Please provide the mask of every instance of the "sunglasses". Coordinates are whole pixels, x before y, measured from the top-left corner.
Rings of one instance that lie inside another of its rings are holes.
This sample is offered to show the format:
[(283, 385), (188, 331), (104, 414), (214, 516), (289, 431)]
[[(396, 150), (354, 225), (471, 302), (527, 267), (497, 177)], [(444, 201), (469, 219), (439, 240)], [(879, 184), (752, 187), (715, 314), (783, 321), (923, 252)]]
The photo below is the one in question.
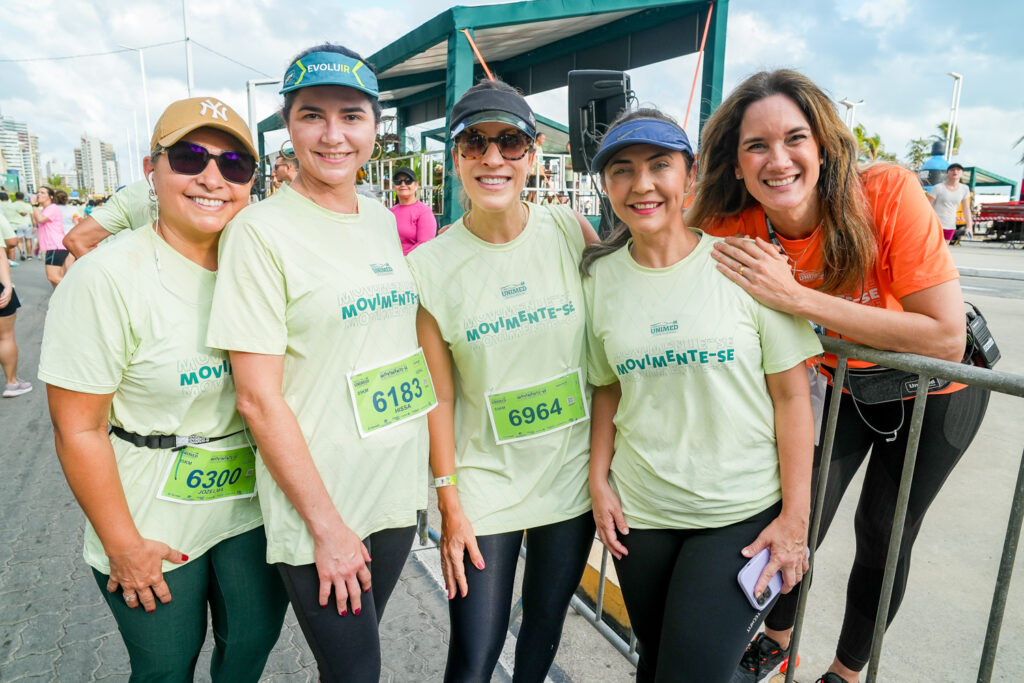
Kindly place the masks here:
[(491, 143), (496, 143), (501, 157), (506, 160), (513, 161), (523, 158), (533, 146), (533, 140), (522, 132), (504, 133), (496, 137), (488, 137), (476, 131), (469, 131), (456, 138), (455, 143), (461, 157), (472, 160), (483, 156)]
[(211, 158), (215, 160), (222, 177), (227, 181), (236, 184), (246, 184), (252, 180), (256, 167), (256, 160), (250, 155), (244, 152), (226, 151), (218, 155), (213, 155), (203, 146), (189, 142), (177, 142), (165, 150), (171, 170), (178, 174), (194, 176), (200, 174), (207, 166)]
[(417, 181), (405, 175), (401, 175), (393, 180), (394, 185), (412, 185)]

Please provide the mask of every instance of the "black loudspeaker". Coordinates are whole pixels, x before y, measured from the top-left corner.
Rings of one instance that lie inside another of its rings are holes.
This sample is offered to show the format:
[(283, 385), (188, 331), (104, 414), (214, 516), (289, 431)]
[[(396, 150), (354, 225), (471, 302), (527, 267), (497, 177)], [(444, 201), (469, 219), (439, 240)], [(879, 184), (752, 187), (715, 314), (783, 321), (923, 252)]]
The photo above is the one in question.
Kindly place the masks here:
[(568, 73), (568, 114), (570, 147), (573, 169), (590, 172), (591, 162), (598, 150), (600, 140), (609, 125), (627, 105), (627, 95), (630, 90), (630, 77), (626, 72), (606, 70), (575, 70)]

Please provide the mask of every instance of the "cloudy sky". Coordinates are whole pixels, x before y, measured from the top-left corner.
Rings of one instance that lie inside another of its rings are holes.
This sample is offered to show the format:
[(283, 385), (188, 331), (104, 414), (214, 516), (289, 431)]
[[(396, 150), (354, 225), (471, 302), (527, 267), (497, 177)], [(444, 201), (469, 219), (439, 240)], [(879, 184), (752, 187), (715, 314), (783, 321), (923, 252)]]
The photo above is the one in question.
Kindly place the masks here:
[[(929, 136), (949, 117), (953, 70), (964, 75), (959, 130), (963, 139), (959, 160), (1019, 180), (1024, 148), (1012, 146), (1024, 133), (1024, 58), (1019, 31), (1024, 10), (1018, 0), (965, 3), (952, 0), (730, 0), (725, 75), (726, 91), (749, 74), (764, 68), (791, 67), (804, 71), (837, 99), (865, 100), (856, 117), (871, 132), (880, 134), (887, 150), (904, 156), (909, 139)], [(144, 150), (150, 134), (146, 127), (137, 53), (131, 52), (58, 60), (44, 58), (116, 51), (119, 45), (141, 46), (182, 40), (184, 34), (181, 2), (148, 0), (103, 0), (94, 4), (67, 0), (16, 0), (0, 6), (0, 114), (26, 121), (40, 139), (41, 160), (71, 167), (73, 149), (84, 132), (115, 144), (123, 174), (128, 175), (129, 139), (137, 134)], [(288, 3), (265, 0), (186, 0), (195, 72), (195, 95), (215, 95), (246, 115), (245, 80), (269, 75), (279, 79), (291, 55), (308, 45), (330, 39), (369, 55), (454, 4), (490, 4), (468, 0), (458, 3), (435, 0), (310, 0)], [(637, 97), (682, 117), (697, 58), (689, 56), (631, 71)], [(169, 102), (186, 96), (184, 46), (178, 42), (145, 50), (151, 119), (155, 120)], [(531, 100), (538, 112), (565, 121), (565, 89), (535, 95)], [(279, 102), (275, 87), (258, 88), (256, 119), (269, 115)], [(696, 133), (695, 113), (686, 130)]]

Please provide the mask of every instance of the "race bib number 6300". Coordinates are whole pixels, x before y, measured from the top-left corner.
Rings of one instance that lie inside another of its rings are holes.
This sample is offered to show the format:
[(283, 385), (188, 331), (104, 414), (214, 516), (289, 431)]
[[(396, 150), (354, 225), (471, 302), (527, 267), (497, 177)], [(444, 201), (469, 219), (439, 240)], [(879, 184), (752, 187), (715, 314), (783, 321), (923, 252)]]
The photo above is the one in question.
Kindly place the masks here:
[(241, 498), (252, 498), (255, 494), (255, 454), (250, 445), (222, 447), (215, 445), (185, 447), (177, 452), (166, 473), (164, 483), (157, 497), (172, 502), (188, 504), (210, 503)]

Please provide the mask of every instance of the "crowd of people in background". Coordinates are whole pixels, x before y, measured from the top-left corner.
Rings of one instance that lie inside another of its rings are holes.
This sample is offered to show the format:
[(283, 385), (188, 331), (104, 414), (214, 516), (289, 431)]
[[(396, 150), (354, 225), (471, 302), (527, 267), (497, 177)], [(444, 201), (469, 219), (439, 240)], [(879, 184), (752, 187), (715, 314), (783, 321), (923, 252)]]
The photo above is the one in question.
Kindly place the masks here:
[[(520, 547), (528, 542), (514, 681), (543, 681), (557, 653), (564, 619), (596, 535), (612, 554), (640, 654), (637, 681), (762, 681), (786, 661), (801, 581), (857, 469), (869, 461), (857, 512), (856, 553), (836, 656), (820, 683), (855, 683), (867, 661), (913, 398), (863, 402), (852, 384), (845, 387), (819, 538), (808, 539), (811, 496), (821, 459), (820, 414), (832, 393), (836, 358), (823, 353), (817, 333), (958, 362), (964, 351), (964, 317), (957, 272), (948, 249), (957, 205), (970, 214), (958, 163), (927, 200), (912, 174), (893, 165), (857, 166), (856, 142), (819, 86), (792, 70), (758, 73), (737, 86), (705, 124), (699, 157), (679, 124), (656, 107), (625, 111), (610, 126), (592, 163), (613, 215), (611, 232), (599, 236), (563, 193), (527, 194), (544, 143), (533, 110), (518, 90), (494, 78), (463, 93), (449, 115), (454, 173), (463, 188), (463, 215), (444, 229), (419, 195), (419, 171), (400, 165), (389, 178), (396, 202), (389, 209), (363, 191), (360, 172), (373, 153), (381, 111), (374, 68), (348, 48), (327, 42), (302, 51), (287, 64), (280, 93), (289, 140), (275, 159), (266, 198), (254, 201), (258, 154), (243, 118), (213, 97), (172, 102), (156, 123), (141, 179), (104, 202), (71, 205), (66, 191), (41, 186), (32, 198), (0, 192), (0, 356), (7, 399), (33, 390), (18, 374), (14, 324), (19, 305), (10, 269), (41, 258), (51, 288), (38, 377), (46, 384), (57, 455), (87, 520), (83, 553), (129, 652), (133, 676), (192, 680), (210, 614), (216, 638), (210, 671), (213, 680), (258, 681), (290, 604), (316, 660), (321, 681), (378, 681), (382, 670), (379, 625), (405, 563), (432, 480), (442, 521), (439, 547), (451, 622), (444, 681), (490, 681), (506, 637)], [(889, 619), (895, 617), (909, 577), (911, 552), (926, 511), (978, 431), (989, 393), (947, 383), (930, 392)], [(736, 577), (761, 552), (769, 556), (744, 589)]]

